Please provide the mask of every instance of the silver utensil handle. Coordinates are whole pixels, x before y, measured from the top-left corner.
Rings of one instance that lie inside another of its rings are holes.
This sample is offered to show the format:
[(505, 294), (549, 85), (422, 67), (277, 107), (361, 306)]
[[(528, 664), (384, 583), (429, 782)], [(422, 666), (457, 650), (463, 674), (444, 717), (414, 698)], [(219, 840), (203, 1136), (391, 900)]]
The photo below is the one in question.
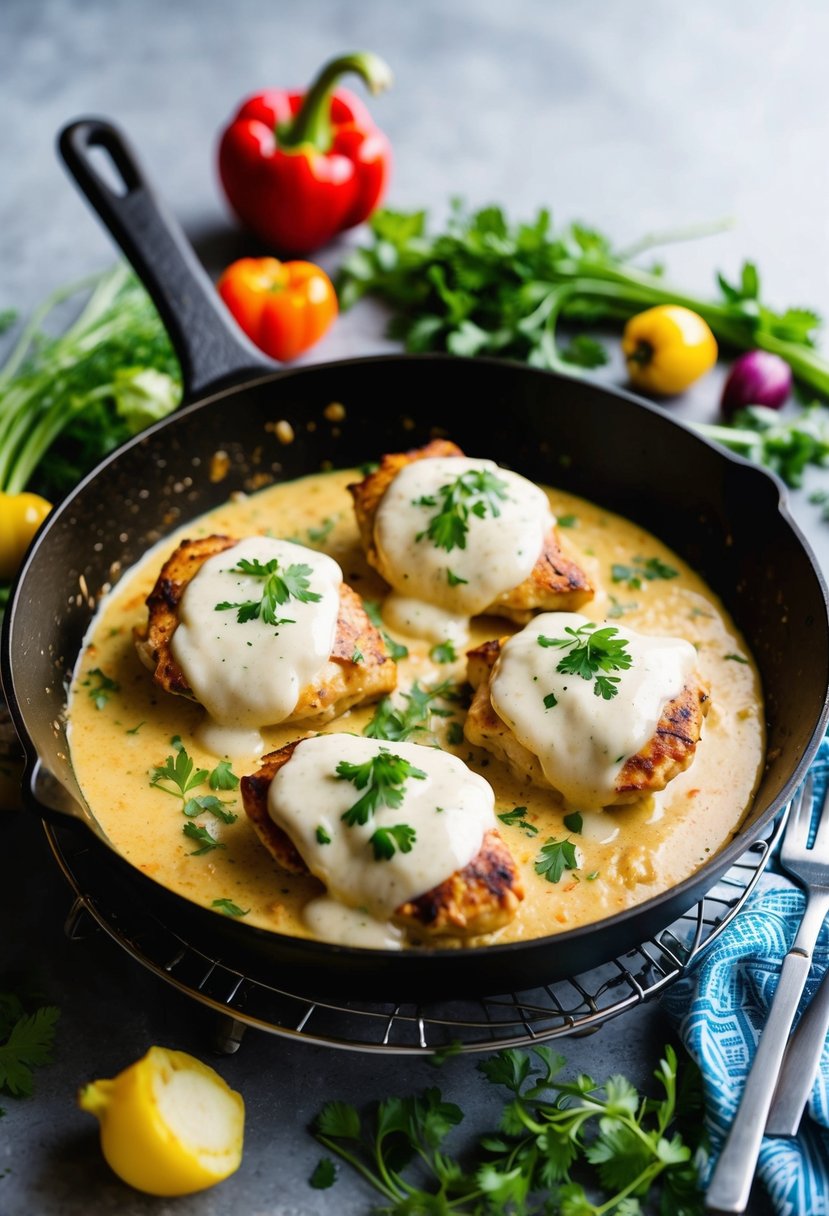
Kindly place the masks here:
[(787, 1050), (765, 1129), (766, 1135), (792, 1137), (796, 1136), (803, 1113), (812, 1089), (829, 1029), (829, 972), (827, 972), (801, 1020)]
[(760, 1147), (790, 1031), (811, 965), (811, 954), (829, 907), (829, 890), (818, 890), (809, 900), (793, 946), (784, 960), (779, 981), (746, 1083), (738, 1111), (714, 1171), (706, 1196), (706, 1210), (711, 1213), (738, 1214), (746, 1210)]

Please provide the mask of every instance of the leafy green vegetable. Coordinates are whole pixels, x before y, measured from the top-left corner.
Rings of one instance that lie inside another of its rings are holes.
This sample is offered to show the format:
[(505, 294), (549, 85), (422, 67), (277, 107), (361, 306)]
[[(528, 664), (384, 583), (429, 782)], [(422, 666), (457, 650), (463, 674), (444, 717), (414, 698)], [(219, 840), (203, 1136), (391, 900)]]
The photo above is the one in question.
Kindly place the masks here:
[(237, 788), (239, 784), (239, 778), (233, 773), (230, 760), (224, 759), (219, 761), (215, 768), (209, 773), (208, 782), (211, 789), (230, 790)]
[(389, 697), (381, 700), (372, 718), (362, 732), (366, 736), (392, 742), (406, 741), (413, 735), (428, 732), (431, 717), (451, 717), (454, 711), (436, 704), (439, 700), (457, 701), (459, 697), (458, 688), (448, 679), (429, 689), (423, 688), (415, 680), (408, 693), (401, 694), (406, 706), (395, 706)]
[[(184, 800), (188, 792), (208, 779), (208, 769), (195, 769), (195, 764), (179, 740), (179, 746), (175, 748), (175, 754), (167, 757), (163, 765), (152, 769), (150, 785)], [(173, 786), (173, 789), (167, 788), (168, 784)]]
[(183, 827), (183, 832), (185, 836), (197, 842), (202, 846), (191, 853), (191, 856), (198, 856), (218, 848), (225, 848), (226, 846), (217, 840), (207, 829), (192, 822), (188, 822)]
[(98, 711), (104, 709), (111, 693), (120, 691), (120, 684), (99, 668), (93, 668), (88, 671), (85, 679), (81, 681), (82, 686), (88, 688), (88, 694), (93, 700)]
[[(503, 1051), (477, 1065), (488, 1082), (509, 1092), (495, 1132), (485, 1132), (462, 1154), (451, 1156), (444, 1143), (463, 1119), (463, 1111), (433, 1087), (416, 1096), (387, 1098), (362, 1117), (354, 1106), (330, 1101), (315, 1119), (315, 1135), (324, 1147), (354, 1168), (387, 1202), (382, 1209), (390, 1216), (527, 1216), (544, 1213), (580, 1216), (641, 1216), (640, 1199), (647, 1197), (667, 1216), (699, 1216), (703, 1201), (694, 1154), (703, 1155), (705, 1146), (697, 1078), (689, 1085), (679, 1074), (675, 1051), (667, 1046), (655, 1074), (662, 1097), (643, 1097), (624, 1076), (612, 1076), (602, 1086), (586, 1074), (569, 1081), (558, 1078), (565, 1061), (545, 1046), (532, 1052)], [(418, 1168), (411, 1181), (405, 1174), (411, 1162)], [(588, 1189), (602, 1192), (595, 1203), (588, 1196)], [(323, 1177), (329, 1185), (334, 1171), (327, 1169)]]
[(237, 918), (246, 916), (250, 911), (250, 909), (245, 910), (230, 899), (224, 897), (213, 900), (211, 906), (221, 911), (226, 915)]
[(12, 1097), (30, 1096), (33, 1089), (32, 1069), (50, 1062), (56, 1024), (61, 1012), (56, 1007), (46, 1005), (33, 1008), (29, 1002), (25, 1002), (14, 992), (0, 992), (0, 1092), (4, 1091)]
[(570, 831), (576, 834), (581, 834), (583, 827), (583, 818), (580, 812), (572, 812), (565, 816), (563, 820), (565, 826)]
[(559, 882), (565, 870), (573, 870), (578, 868), (578, 861), (575, 847), (569, 839), (558, 840), (554, 838), (548, 838), (540, 851), (539, 856), (534, 865), (536, 873), (545, 878), (548, 882), (555, 883)]
[(331, 837), (327, 831), (323, 826), (318, 825), (315, 831), (315, 838), (318, 844), (323, 845), (331, 843)]
[(801, 487), (805, 470), (808, 465), (824, 467), (829, 463), (829, 419), (825, 410), (813, 405), (794, 417), (789, 417), (766, 407), (751, 405), (733, 415), (733, 425), (695, 424), (695, 429), (705, 437), (720, 443), (737, 453), (764, 465), (776, 473), (791, 487)]
[(336, 1180), (337, 1172), (335, 1163), (329, 1157), (325, 1157), (320, 1159), (311, 1175), (309, 1181), (309, 1185), (316, 1189), (326, 1189), (332, 1186)]
[(455, 662), (458, 657), (453, 644), (450, 640), (433, 645), (429, 653), (431, 659), (438, 664), (443, 664)]
[(333, 530), (336, 524), (338, 516), (326, 517), (318, 527), (309, 527), (307, 531), (308, 540), (311, 544), (318, 545), (324, 544)]
[(519, 806), (508, 812), (499, 813), (497, 818), (506, 825), (510, 826), (514, 825), (520, 828), (526, 835), (531, 837), (537, 835), (539, 830), (535, 825), (526, 819), (527, 806)]
[(559, 527), (570, 529), (578, 526), (578, 516), (574, 514), (569, 514), (556, 517), (556, 522)]
[(260, 597), (238, 603), (222, 602), (215, 605), (215, 611), (237, 610), (237, 623), (244, 623), (261, 618), (268, 625), (277, 626), (295, 621), (277, 617), (276, 607), (287, 602), (291, 597), (302, 603), (321, 601), (321, 595), (311, 591), (309, 577), (313, 572), (311, 567), (305, 563), (293, 564), (281, 570), (279, 560), (274, 557), (264, 564), (255, 558), (251, 560), (242, 558), (230, 571), (265, 580)]
[(536, 366), (574, 371), (577, 364), (596, 366), (600, 357), (597, 343), (578, 340), (564, 353), (557, 344), (557, 327), (560, 319), (592, 325), (603, 321), (617, 326), (644, 309), (659, 304), (683, 304), (704, 318), (722, 344), (739, 349), (763, 348), (786, 359), (799, 381), (824, 397), (829, 395), (829, 362), (813, 348), (820, 318), (808, 309), (791, 309), (778, 313), (762, 301), (757, 268), (747, 262), (736, 285), (718, 276), (719, 299), (701, 299), (666, 282), (659, 269), (642, 269), (634, 259), (658, 244), (667, 244), (672, 234), (647, 237), (625, 252), (615, 249), (606, 236), (577, 222), (555, 231), (548, 211), (542, 209), (531, 223), (512, 223), (497, 206), (470, 212), (456, 200), (444, 233), (429, 233), (426, 212), (376, 211), (371, 221), (371, 244), (354, 251), (344, 264), (338, 284), (340, 304), (345, 309), (367, 293), (382, 299), (393, 309), (392, 331), (411, 351), (446, 350), (459, 355), (487, 354), (522, 359)]
[(399, 824), (391, 826), (379, 828), (371, 835), (369, 842), (373, 848), (375, 860), (390, 860), (398, 849), (402, 854), (408, 854), (416, 841), (416, 830), (406, 824)]
[[(569, 637), (555, 638), (539, 635), (537, 639), (539, 646), (568, 649), (568, 653), (558, 662), (556, 670), (562, 674), (573, 674), (585, 680), (595, 679), (594, 694), (606, 700), (614, 699), (618, 692), (619, 677), (599, 675), (599, 671), (604, 672), (629, 669), (633, 661), (625, 648), (629, 644), (627, 640), (617, 636), (618, 629), (610, 625), (598, 630), (593, 622), (589, 622), (575, 630), (566, 625), (565, 632)], [(545, 697), (545, 706), (549, 698)]]
[(370, 620), (380, 631), (391, 658), (396, 662), (407, 657), (409, 653), (408, 648), (404, 645), (395, 641), (384, 629), (379, 602), (370, 600), (363, 600), (363, 606)]
[(450, 587), (455, 587), (461, 585), (467, 585), (469, 580), (463, 578), (454, 573), (451, 569), (447, 568), (446, 572), (447, 576), (447, 582)]
[[(171, 742), (174, 752), (166, 758), (163, 765), (154, 767), (151, 772), (150, 785), (181, 800), (181, 812), (190, 820), (207, 811), (226, 824), (233, 824), (237, 819), (237, 815), (226, 808), (233, 803), (223, 802), (213, 794), (193, 795), (189, 793), (207, 781), (212, 789), (230, 790), (238, 787), (239, 779), (232, 773), (229, 760), (220, 761), (212, 771), (196, 768), (179, 736), (174, 736)], [(188, 827), (201, 832), (206, 830), (189, 823), (184, 829), (186, 834), (197, 838), (194, 833), (186, 831)], [(214, 839), (207, 833), (209, 840)]]
[(736, 653), (730, 653), (723, 655), (724, 659), (736, 662), (740, 664), (748, 665), (749, 661), (746, 657)]
[[(99, 460), (132, 435), (175, 408), (181, 398), (180, 373), (169, 339), (148, 295), (127, 266), (119, 265), (105, 274), (58, 290), (33, 312), (0, 372), (0, 489), (13, 494), (29, 488), (55, 501), (73, 487)], [(87, 296), (87, 302), (73, 323), (56, 337), (42, 333), (42, 327), (57, 306)]]
[(434, 496), (425, 496), (417, 500), (414, 505), (437, 509), (425, 529), (417, 534), (415, 540), (419, 541), (426, 537), (438, 548), (444, 549), (448, 552), (455, 548), (465, 549), (470, 514), (480, 518), (500, 516), (499, 502), (507, 499), (507, 484), (489, 469), (472, 469), (460, 475), (452, 482), (440, 487), (438, 493), (440, 500)]
[(391, 753), (383, 747), (378, 754), (361, 764), (356, 764), (346, 761), (340, 761), (336, 768), (337, 779), (351, 781), (357, 790), (366, 791), (341, 817), (347, 826), (364, 825), (381, 807), (398, 808), (402, 803), (406, 781), (410, 778), (422, 780), (426, 778), (425, 772), (401, 757)]
[(669, 580), (678, 576), (678, 571), (656, 557), (646, 558), (635, 556), (629, 565), (614, 563), (611, 568), (611, 577), (614, 584), (623, 582), (632, 590), (640, 590), (644, 581)]

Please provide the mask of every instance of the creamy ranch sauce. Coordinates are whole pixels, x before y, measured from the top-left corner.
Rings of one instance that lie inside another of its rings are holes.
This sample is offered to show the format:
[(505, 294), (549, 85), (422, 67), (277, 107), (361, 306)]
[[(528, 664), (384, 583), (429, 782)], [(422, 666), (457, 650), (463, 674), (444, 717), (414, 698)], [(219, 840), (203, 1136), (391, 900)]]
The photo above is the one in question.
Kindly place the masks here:
[[(554, 522), (546, 495), (534, 483), (487, 460), (458, 457), (437, 457), (412, 462), (399, 472), (384, 495), (377, 512), (374, 533), (382, 571), (393, 590), (383, 614), (391, 626), (434, 640), (462, 638), (467, 631), (465, 618), (480, 612), (529, 576), (541, 552), (544, 539)], [(445, 499), (442, 491), (457, 484), (460, 478), (469, 478), (470, 495), (455, 489), (454, 500), (466, 511), (466, 532), (450, 549), (426, 535), (431, 521), (439, 515)], [(476, 477), (485, 474), (484, 493), (476, 493)]]
[[(611, 672), (616, 694), (608, 698), (595, 695), (595, 681), (557, 671), (560, 659), (574, 647), (549, 645), (567, 638), (590, 622), (585, 616), (574, 613), (542, 613), (504, 645), (494, 670), (491, 686), (492, 706), (523, 745), (538, 757), (545, 777), (569, 804), (580, 809), (598, 809), (609, 803), (617, 778), (627, 758), (637, 753), (653, 735), (666, 703), (682, 691), (697, 663), (694, 646), (680, 638), (648, 637), (613, 622), (613, 641), (623, 640), (630, 665)], [(545, 708), (544, 697), (555, 696), (555, 704)]]
[[(603, 590), (581, 611), (593, 620), (603, 620), (610, 610), (624, 613), (612, 623), (648, 634), (684, 637), (697, 648), (699, 674), (711, 687), (712, 703), (693, 765), (658, 796), (608, 811), (584, 813), (583, 835), (576, 837), (582, 866), (551, 885), (533, 871), (541, 841), (566, 834), (564, 809), (554, 794), (523, 782), (482, 751), (447, 741), (463, 720), (463, 708), (448, 702), (453, 717), (433, 719), (436, 742), (470, 763), (494, 788), (497, 814), (523, 805), (538, 834), (530, 838), (517, 826), (498, 825), (520, 868), (527, 895), (512, 923), (483, 941), (525, 940), (601, 919), (653, 896), (684, 879), (731, 838), (751, 798), (764, 756), (763, 714), (758, 676), (744, 641), (710, 589), (663, 544), (637, 526), (579, 498), (550, 489), (551, 510), (561, 518), (575, 517), (575, 526), (565, 530)], [(117, 849), (132, 863), (164, 885), (208, 908), (216, 899), (230, 899), (248, 912), (246, 922), (299, 936), (311, 936), (302, 911), (324, 893), (319, 881), (281, 873), (245, 819), (237, 791), (220, 792), (240, 817), (228, 826), (206, 814), (198, 818), (226, 848), (191, 857), (197, 845), (182, 835), (183, 818), (177, 800), (149, 786), (150, 771), (172, 753), (171, 738), (178, 734), (198, 767), (212, 768), (217, 760), (196, 741), (204, 709), (157, 687), (135, 653), (131, 629), (146, 619), (145, 601), (162, 563), (183, 538), (220, 533), (235, 535), (270, 532), (309, 543), (308, 529), (325, 534), (324, 548), (341, 566), (346, 580), (364, 597), (381, 600), (385, 588), (361, 556), (347, 485), (354, 471), (323, 474), (273, 487), (222, 507), (178, 530), (122, 578), (101, 606), (78, 662), (69, 708), (71, 754), (77, 778), (90, 807)], [(429, 660), (429, 643), (406, 639), (411, 655), (399, 664), (399, 688), (464, 677), (464, 663), (437, 665)], [(677, 579), (645, 581), (638, 591), (610, 581), (612, 563), (631, 564), (636, 557), (656, 557), (679, 571)], [(120, 684), (99, 711), (85, 681), (95, 667)], [(512, 632), (508, 621), (477, 617), (472, 623), (470, 645)], [(325, 725), (323, 731), (360, 733), (374, 711), (369, 706)], [(305, 734), (307, 730), (283, 725), (263, 730), (269, 750)], [(259, 764), (254, 755), (233, 759), (235, 773), (254, 772)]]
[[(487, 781), (455, 756), (428, 746), (405, 742), (385, 743), (346, 734), (330, 734), (304, 740), (272, 780), (267, 804), (272, 819), (287, 833), (310, 869), (333, 896), (351, 909), (364, 907), (377, 921), (387, 920), (398, 906), (432, 889), (470, 861), (479, 851), (485, 831), (496, 826), (493, 792)], [(377, 757), (383, 750), (410, 763), (414, 774), (401, 785), (402, 799), (398, 807), (381, 806), (363, 823), (345, 824), (342, 817), (360, 799), (360, 788), (336, 775), (341, 760), (358, 766)], [(398, 847), (389, 859), (376, 859), (370, 840), (376, 830), (404, 824), (415, 832), (407, 852)]]

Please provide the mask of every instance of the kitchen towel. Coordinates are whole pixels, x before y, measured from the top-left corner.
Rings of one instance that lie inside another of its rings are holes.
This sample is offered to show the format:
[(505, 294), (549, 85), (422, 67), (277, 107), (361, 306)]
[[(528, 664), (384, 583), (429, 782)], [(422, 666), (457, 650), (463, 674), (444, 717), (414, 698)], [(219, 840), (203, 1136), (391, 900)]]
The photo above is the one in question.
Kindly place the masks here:
[[(804, 907), (804, 894), (772, 860), (745, 906), (692, 971), (671, 987), (663, 998), (663, 1006), (702, 1072), (711, 1154), (707, 1170), (709, 1177), (736, 1110), (777, 983), (783, 958), (792, 944)], [(825, 1045), (818, 1076), (797, 1139), (763, 1138), (757, 1171), (779, 1216), (829, 1216), (829, 1048)], [(829, 921), (823, 926), (799, 1012), (803, 1012), (829, 963)], [(820, 806), (829, 786), (829, 738), (824, 738), (812, 767), (815, 803)]]

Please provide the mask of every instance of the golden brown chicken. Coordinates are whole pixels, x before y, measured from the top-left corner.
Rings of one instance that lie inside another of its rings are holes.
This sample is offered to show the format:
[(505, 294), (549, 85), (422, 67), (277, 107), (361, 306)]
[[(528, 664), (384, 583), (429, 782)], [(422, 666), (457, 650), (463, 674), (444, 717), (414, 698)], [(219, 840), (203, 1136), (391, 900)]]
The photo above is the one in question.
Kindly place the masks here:
[[(606, 805), (633, 802), (644, 795), (664, 789), (671, 780), (691, 764), (701, 733), (702, 724), (710, 704), (709, 692), (696, 677), (684, 687), (680, 694), (666, 703), (654, 735), (635, 755), (628, 757), (617, 778), (613, 795)], [(501, 640), (491, 640), (467, 654), (467, 678), (475, 691), (464, 727), (464, 734), (469, 742), (486, 750), (504, 762), (517, 774), (542, 787), (551, 788), (537, 757), (519, 741), (493, 708), (490, 692), (491, 675), (500, 652)]]
[[(388, 653), (382, 635), (369, 619), (359, 597), (350, 586), (342, 582), (335, 639), (330, 658), (315, 681), (301, 690), (296, 706), (287, 721), (313, 719), (320, 722), (330, 720), (356, 705), (371, 703), (393, 691), (397, 680), (396, 665)], [(206, 560), (238, 544), (235, 538), (212, 535), (204, 538), (183, 541), (165, 563), (147, 600), (148, 618), (146, 627), (136, 630), (135, 641), (140, 658), (153, 673), (156, 681), (168, 692), (193, 697), (187, 681), (172, 652), (170, 643), (179, 621), (178, 608), (185, 589)], [(362, 656), (359, 662), (354, 661), (355, 654)]]
[[(498, 597), (485, 611), (525, 624), (539, 610), (573, 610), (593, 598), (594, 590), (586, 574), (573, 557), (568, 556), (558, 531), (554, 526), (546, 537), (543, 549), (530, 575), (521, 583)], [(409, 464), (424, 459), (442, 457), (464, 457), (463, 451), (451, 441), (436, 439), (420, 448), (382, 456), (379, 467), (360, 482), (349, 485), (362, 542), (369, 563), (383, 575), (383, 568), (374, 535), (376, 515), (385, 492), (400, 471)]]
[[(491, 829), (485, 833), (479, 852), (464, 868), (453, 873), (446, 880), (417, 898), (404, 903), (395, 910), (393, 921), (417, 937), (457, 936), (468, 937), (490, 933), (512, 919), (524, 895), (522, 883), (511, 854), (496, 829)], [(268, 810), (268, 794), (271, 782), (280, 768), (290, 760), (297, 745), (297, 740), (264, 757), (260, 768), (255, 774), (241, 778), (241, 791), (244, 809), (262, 842), (280, 866), (291, 873), (308, 874), (308, 868), (288, 836), (272, 819)]]

